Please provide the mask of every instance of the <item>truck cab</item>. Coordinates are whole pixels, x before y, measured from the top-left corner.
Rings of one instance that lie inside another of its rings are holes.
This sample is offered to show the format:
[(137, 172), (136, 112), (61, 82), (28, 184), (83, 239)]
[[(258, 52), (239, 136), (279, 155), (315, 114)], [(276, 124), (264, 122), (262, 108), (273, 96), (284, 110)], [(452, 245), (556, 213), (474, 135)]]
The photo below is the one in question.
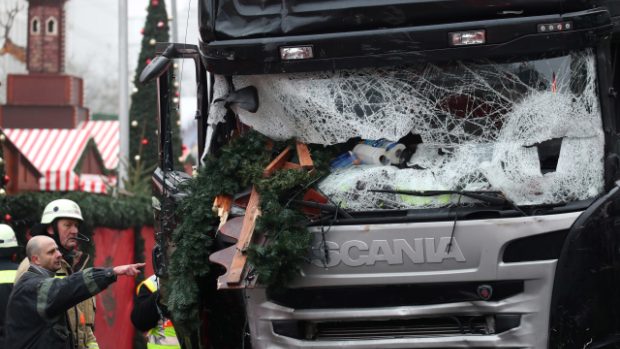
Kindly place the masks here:
[[(259, 284), (242, 289), (252, 348), (619, 348), (620, 305), (619, 222), (619, 157), (618, 118), (620, 1), (543, 0), (489, 1), (420, 0), (386, 1), (199, 0), (200, 42), (193, 52), (199, 76), (200, 115), (197, 129), (201, 156), (212, 153), (230, 141), (230, 124), (242, 124), (276, 141), (292, 139), (308, 144), (350, 150), (316, 186), (341, 212), (308, 225), (314, 238), (303, 273), (284, 288), (274, 291)], [(399, 154), (354, 152), (355, 145), (379, 141), (400, 148)], [(253, 91), (242, 103), (228, 103), (230, 97)], [(175, 58), (184, 58), (180, 48)]]

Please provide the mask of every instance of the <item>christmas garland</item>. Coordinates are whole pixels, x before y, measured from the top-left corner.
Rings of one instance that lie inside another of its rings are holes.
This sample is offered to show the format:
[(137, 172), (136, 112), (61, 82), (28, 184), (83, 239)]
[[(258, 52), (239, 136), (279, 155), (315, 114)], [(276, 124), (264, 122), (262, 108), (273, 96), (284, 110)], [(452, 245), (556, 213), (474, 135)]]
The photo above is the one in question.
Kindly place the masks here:
[(195, 178), (186, 182), (183, 189), (189, 194), (177, 205), (176, 213), (180, 220), (171, 238), (176, 247), (170, 258), (169, 277), (169, 285), (165, 286), (168, 294), (167, 305), (176, 326), (184, 327), (194, 331), (199, 325), (199, 309), (201, 309), (199, 279), (206, 277), (210, 270), (208, 258), (211, 252), (214, 234), (219, 220), (212, 210), (212, 205), (216, 196), (222, 194), (232, 195), (239, 192), (261, 176), (263, 167), (269, 162), (269, 154), (265, 152), (266, 139), (253, 131), (246, 136), (235, 139), (226, 146), (222, 148), (217, 158), (212, 156), (208, 157)]
[(312, 235), (306, 228), (308, 221), (305, 215), (296, 207), (291, 207), (292, 198), (303, 195), (303, 191), (325, 173), (327, 162), (323, 161), (323, 152), (314, 151), (313, 155), (315, 166), (315, 171), (311, 172), (295, 170), (278, 170), (271, 177), (259, 180), (256, 184), (261, 197), (261, 215), (257, 220), (255, 230), (256, 234), (264, 234), (267, 240), (266, 245), (250, 245), (247, 252), (248, 261), (258, 276), (260, 283), (272, 288), (278, 288), (283, 287), (294, 278), (300, 275), (301, 268), (308, 258), (308, 253), (312, 239)]
[[(274, 288), (283, 287), (299, 274), (303, 263), (307, 261), (312, 236), (306, 228), (308, 221), (299, 209), (291, 207), (292, 198), (301, 194), (326, 171), (325, 151), (312, 151), (316, 170), (311, 172), (296, 170), (279, 170), (268, 178), (262, 178), (263, 170), (275, 155), (285, 147), (286, 143), (276, 143), (271, 151), (266, 149), (267, 138), (253, 131), (235, 139), (221, 149), (217, 156), (209, 156), (195, 178), (184, 184), (188, 195), (178, 204), (176, 212), (179, 222), (173, 234), (173, 242), (176, 248), (172, 254), (169, 267), (168, 306), (175, 324), (194, 331), (199, 325), (199, 312), (201, 308), (201, 295), (208, 293), (201, 279), (217, 277), (210, 274), (209, 256), (213, 249), (214, 236), (219, 220), (212, 210), (212, 203), (217, 195), (232, 195), (255, 185), (261, 196), (260, 204), (261, 214), (256, 223), (255, 235), (263, 235), (268, 239), (265, 245), (251, 245), (247, 252), (248, 262), (257, 275), (259, 283)], [(216, 314), (218, 322), (225, 321), (226, 314)], [(208, 298), (204, 304), (210, 309)]]
[(80, 232), (91, 239), (94, 227), (106, 227), (118, 229), (123, 229), (140, 225), (153, 225), (153, 217), (149, 197), (133, 196), (114, 197), (96, 194), (76, 192), (68, 193), (26, 192), (21, 194), (0, 197), (0, 216), (4, 222), (11, 225), (15, 231), (20, 245), (25, 247), (26, 241), (26, 232), (40, 221), (41, 215), (44, 208), (48, 203), (55, 199), (64, 198), (70, 199), (78, 203), (81, 209), (84, 221), (80, 227)]

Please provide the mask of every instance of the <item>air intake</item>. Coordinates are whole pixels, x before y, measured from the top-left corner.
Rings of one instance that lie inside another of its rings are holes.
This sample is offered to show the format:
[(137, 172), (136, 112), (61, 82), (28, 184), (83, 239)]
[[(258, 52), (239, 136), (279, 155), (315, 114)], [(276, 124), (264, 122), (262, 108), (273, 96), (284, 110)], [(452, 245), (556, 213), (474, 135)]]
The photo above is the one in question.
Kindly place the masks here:
[(389, 320), (350, 321), (313, 322), (309, 321), (273, 321), (274, 332), (280, 335), (303, 340), (324, 341), (369, 340), (403, 338), (441, 337), (456, 336), (480, 336), (500, 333), (519, 326), (520, 322), (520, 315), (511, 314), (505, 315), (458, 316), (450, 317)]

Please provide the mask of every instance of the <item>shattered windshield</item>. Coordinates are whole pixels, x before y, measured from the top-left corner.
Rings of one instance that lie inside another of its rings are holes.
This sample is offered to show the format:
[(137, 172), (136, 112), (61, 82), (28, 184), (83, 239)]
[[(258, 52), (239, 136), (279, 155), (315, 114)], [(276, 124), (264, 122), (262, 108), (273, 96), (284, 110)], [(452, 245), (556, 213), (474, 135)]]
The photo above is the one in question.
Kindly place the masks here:
[[(498, 190), (518, 205), (556, 204), (594, 197), (603, 190), (603, 130), (597, 93), (595, 57), (591, 50), (558, 56), (504, 63), (487, 61), (452, 63), (275, 75), (237, 76), (232, 80), (236, 89), (252, 85), (258, 89), (260, 107), (256, 113), (237, 110), (241, 121), (273, 139), (281, 140), (294, 138), (303, 142), (331, 146), (356, 140), (348, 153), (332, 167), (332, 171), (318, 187), (335, 202), (352, 209), (443, 207), (457, 202), (455, 196), (417, 197), (391, 193), (377, 193), (373, 189), (418, 190)], [(222, 121), (224, 110), (222, 104), (214, 103), (210, 112), (210, 123)], [(224, 77), (216, 77), (215, 98), (228, 92)], [(390, 158), (389, 147), (400, 150), (397, 159)], [(382, 149), (382, 153), (355, 144), (360, 143)]]

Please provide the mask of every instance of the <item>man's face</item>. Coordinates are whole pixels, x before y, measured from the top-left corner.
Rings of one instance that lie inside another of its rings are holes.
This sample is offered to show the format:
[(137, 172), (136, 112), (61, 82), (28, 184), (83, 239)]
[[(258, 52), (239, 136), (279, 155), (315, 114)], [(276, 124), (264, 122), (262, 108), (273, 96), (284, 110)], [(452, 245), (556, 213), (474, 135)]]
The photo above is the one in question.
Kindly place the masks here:
[(78, 243), (76, 239), (78, 233), (79, 221), (74, 219), (65, 218), (61, 218), (56, 222), (58, 231), (60, 244), (67, 250), (70, 251), (76, 248)]
[(41, 243), (41, 247), (38, 254), (34, 255), (34, 258), (32, 258), (32, 263), (46, 269), (54, 272), (58, 271), (61, 267), (61, 263), (62, 255), (58, 248), (57, 244), (51, 239), (47, 239)]

